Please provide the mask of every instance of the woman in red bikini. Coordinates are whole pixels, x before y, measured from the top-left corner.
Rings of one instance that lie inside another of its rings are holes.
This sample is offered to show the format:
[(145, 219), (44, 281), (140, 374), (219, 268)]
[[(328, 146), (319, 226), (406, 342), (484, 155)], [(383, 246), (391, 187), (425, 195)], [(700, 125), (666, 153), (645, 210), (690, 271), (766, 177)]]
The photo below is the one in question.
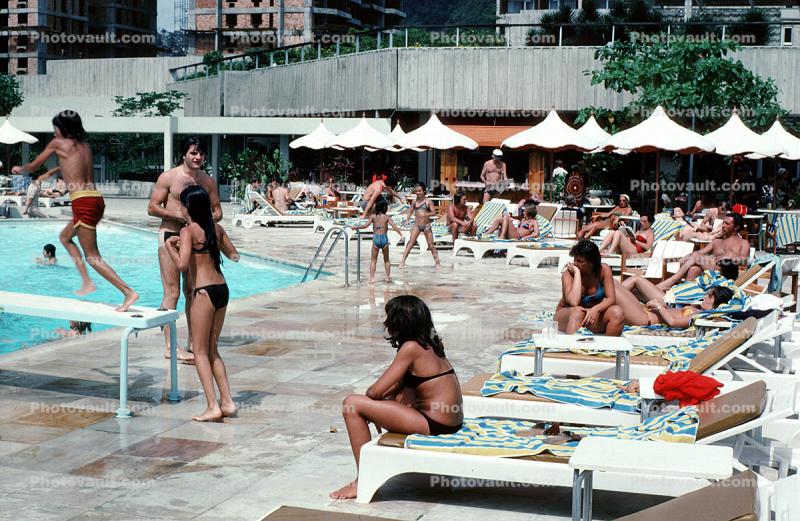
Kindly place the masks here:
[(651, 226), (652, 222), (650, 216), (642, 215), (640, 221), (640, 230), (633, 239), (630, 234), (629, 228), (625, 227), (607, 235), (600, 247), (601, 254), (605, 255), (614, 254), (623, 254), (630, 257), (636, 256), (640, 256), (652, 248), (654, 240), (654, 236)]
[[(361, 447), (371, 440), (370, 422), (393, 433), (433, 435), (451, 434), (460, 431), (463, 422), (462, 395), (458, 379), (452, 366), (446, 358), (442, 342), (435, 330), (430, 310), (423, 301), (414, 296), (406, 295), (392, 298), (385, 306), (387, 317), (384, 323), (390, 343), (397, 351), (394, 361), (378, 380), (368, 388), (365, 395), (350, 395), (343, 401), (343, 414), (355, 460), (358, 468)], [(334, 499), (354, 499), (357, 494), (357, 479), (329, 495)]]

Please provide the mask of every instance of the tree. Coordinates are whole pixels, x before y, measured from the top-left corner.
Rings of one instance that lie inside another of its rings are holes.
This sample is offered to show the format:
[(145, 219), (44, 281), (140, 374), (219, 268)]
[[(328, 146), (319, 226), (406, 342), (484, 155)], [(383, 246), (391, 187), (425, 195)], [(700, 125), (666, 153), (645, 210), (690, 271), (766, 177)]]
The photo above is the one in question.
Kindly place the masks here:
[(280, 178), (284, 181), (288, 180), (289, 171), (293, 168), (293, 164), (281, 155), (280, 149), (275, 148), (271, 156), (252, 149), (245, 149), (234, 157), (229, 154), (223, 156), (220, 167), (221, 177), (229, 181), (237, 180), (237, 196), (243, 195), (245, 186), (255, 177), (265, 184), (275, 178)]
[(14, 109), (23, 103), (24, 98), (21, 92), (18, 80), (13, 76), (4, 74), (0, 74), (0, 117), (7, 117)]
[(118, 106), (113, 115), (118, 117), (133, 116), (141, 116), (145, 117), (158, 116), (170, 116), (176, 111), (183, 108), (181, 103), (187, 96), (187, 94), (179, 91), (172, 90), (165, 92), (137, 92), (135, 97), (114, 96), (114, 100)]
[(602, 69), (591, 71), (593, 85), (602, 84), (606, 89), (633, 94), (634, 100), (622, 111), (626, 117), (644, 115), (659, 105), (686, 121), (694, 114), (699, 128), (711, 129), (718, 126), (728, 119), (731, 109), (738, 108), (744, 121), (757, 129), (766, 130), (776, 118), (788, 114), (780, 106), (777, 100), (779, 90), (772, 79), (765, 80), (752, 73), (740, 61), (729, 58), (728, 54), (739, 49), (739, 45), (729, 40), (684, 40), (668, 41), (664, 38), (654, 38), (650, 40), (617, 40), (614, 45), (598, 48), (594, 57), (602, 63)]

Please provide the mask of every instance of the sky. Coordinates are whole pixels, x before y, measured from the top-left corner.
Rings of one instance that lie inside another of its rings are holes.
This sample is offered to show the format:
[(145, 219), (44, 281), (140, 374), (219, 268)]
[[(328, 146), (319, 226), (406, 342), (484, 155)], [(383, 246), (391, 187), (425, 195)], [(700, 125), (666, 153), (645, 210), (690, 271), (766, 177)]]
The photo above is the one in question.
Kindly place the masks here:
[(174, 29), (174, 0), (158, 0), (158, 12), (157, 25), (159, 30), (163, 29), (172, 30)]

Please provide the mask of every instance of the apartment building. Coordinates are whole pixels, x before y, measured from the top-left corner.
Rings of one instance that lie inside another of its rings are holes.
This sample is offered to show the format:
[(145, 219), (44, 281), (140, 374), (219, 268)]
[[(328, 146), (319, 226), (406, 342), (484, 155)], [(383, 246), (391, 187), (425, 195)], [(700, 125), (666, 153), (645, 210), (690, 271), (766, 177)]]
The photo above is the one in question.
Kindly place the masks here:
[(402, 0), (373, 0), (369, 1), (353, 0), (194, 0), (189, 10), (188, 27), (190, 53), (202, 55), (215, 49), (226, 53), (238, 53), (252, 47), (271, 48), (313, 41), (321, 35), (343, 33), (350, 29), (362, 29), (397, 25), (405, 19)]
[(18, 75), (45, 74), (47, 60), (82, 58), (154, 56), (156, 52), (155, 44), (157, 0), (128, 0), (124, 1), (82, 0), (8, 0), (7, 5), (0, 9), (0, 72)]

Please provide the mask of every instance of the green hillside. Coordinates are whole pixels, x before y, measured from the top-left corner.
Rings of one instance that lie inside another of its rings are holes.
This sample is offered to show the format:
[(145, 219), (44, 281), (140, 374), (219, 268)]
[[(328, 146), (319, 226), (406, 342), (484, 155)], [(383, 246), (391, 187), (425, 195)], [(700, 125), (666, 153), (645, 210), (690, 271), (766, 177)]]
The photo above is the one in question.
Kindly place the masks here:
[(494, 22), (496, 2), (492, 0), (404, 0), (404, 7), (407, 14), (407, 25), (473, 24)]

